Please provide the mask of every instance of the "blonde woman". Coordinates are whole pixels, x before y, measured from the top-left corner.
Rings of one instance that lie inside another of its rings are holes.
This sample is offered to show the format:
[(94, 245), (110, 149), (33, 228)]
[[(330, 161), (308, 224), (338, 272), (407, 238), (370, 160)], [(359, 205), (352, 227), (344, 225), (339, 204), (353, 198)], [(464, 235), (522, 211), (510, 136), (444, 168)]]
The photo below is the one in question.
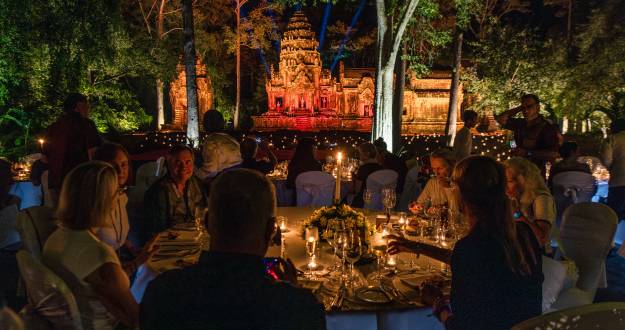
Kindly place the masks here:
[(555, 202), (543, 178), (539, 169), (535, 164), (524, 158), (519, 157), (515, 157), (508, 160), (504, 163), (506, 171), (506, 193), (512, 201), (514, 217), (517, 221), (522, 221), (528, 223), (543, 248), (549, 242), (550, 234), (555, 222), (556, 216)]
[(430, 165), (435, 176), (429, 179), (419, 197), (408, 206), (413, 213), (418, 213), (427, 210), (431, 213), (435, 210), (428, 209), (446, 204), (452, 209), (457, 210), (455, 198), (453, 198), (451, 183), (451, 175), (456, 162), (454, 154), (451, 150), (445, 149), (438, 149), (430, 154)]
[(133, 327), (138, 323), (139, 308), (129, 289), (130, 283), (113, 248), (99, 239), (95, 233), (96, 229), (106, 224), (119, 197), (117, 173), (112, 166), (103, 162), (96, 161), (82, 164), (71, 171), (65, 178), (62, 187), (57, 215), (61, 225), (47, 240), (43, 250), (43, 262), (67, 282), (76, 298), (80, 311), (84, 329), (114, 329), (120, 321), (126, 326)]

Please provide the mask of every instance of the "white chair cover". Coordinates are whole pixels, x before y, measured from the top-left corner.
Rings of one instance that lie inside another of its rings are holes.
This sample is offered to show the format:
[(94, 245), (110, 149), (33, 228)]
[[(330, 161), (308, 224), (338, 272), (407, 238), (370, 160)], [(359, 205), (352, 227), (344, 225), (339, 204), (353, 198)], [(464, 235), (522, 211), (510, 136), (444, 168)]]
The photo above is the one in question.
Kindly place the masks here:
[(44, 206), (37, 206), (35, 207), (27, 208), (19, 213), (17, 217), (17, 229), (22, 240), (22, 248), (30, 253), (36, 259), (41, 260), (41, 257), (44, 244), (47, 239), (57, 227), (57, 223), (53, 217), (54, 212), (51, 208)]
[(407, 212), (409, 204), (417, 198), (421, 192), (421, 186), (418, 181), (418, 176), (420, 169), (417, 165), (408, 171), (405, 179), (404, 188), (401, 196), (399, 201), (397, 210), (400, 211)]
[[(565, 291), (560, 294), (554, 308), (579, 306), (583, 302), (588, 302), (587, 297), (592, 303), (597, 287), (607, 287), (605, 260), (612, 246), (612, 241), (617, 223), (617, 217), (614, 211), (604, 204), (584, 202), (572, 205), (563, 214), (560, 230), (561, 251), (565, 257), (575, 262), (579, 272), (576, 288), (588, 293), (588, 297), (583, 294), (584, 300), (571, 301), (570, 292)], [(574, 300), (581, 295), (574, 295)]]
[(10, 205), (0, 210), (0, 249), (4, 248), (10, 245), (20, 242), (20, 237), (18, 232), (16, 228), (16, 223), (17, 219), (18, 209), (17, 205)]
[(335, 184), (335, 180), (331, 174), (320, 171), (308, 171), (298, 175), (295, 182), (296, 187), (297, 203), (297, 207), (306, 206), (318, 207), (323, 206), (328, 206), (332, 204)]
[(578, 171), (568, 171), (566, 172), (558, 173), (553, 178), (553, 195), (556, 206), (557, 214), (561, 215), (568, 206), (581, 202), (590, 202), (595, 194), (597, 186), (595, 179), (591, 174)]
[(604, 303), (600, 303), (571, 308), (554, 312), (533, 318), (522, 322), (511, 328), (511, 330), (561, 329), (625, 329), (625, 303), (621, 302), (608, 302)]
[(29, 303), (21, 312), (21, 314), (28, 315), (36, 315), (50, 322), (53, 329), (82, 329), (80, 314), (76, 301), (66, 283), (29, 253), (25, 251), (18, 251), (16, 257), (21, 275), (25, 282)]
[(167, 173), (166, 166), (165, 167), (164, 157), (160, 157), (156, 162), (148, 162), (140, 166), (137, 170), (135, 178), (135, 186), (130, 189), (128, 193), (129, 201), (131, 203), (142, 203), (145, 193), (152, 184)]
[(366, 184), (367, 189), (373, 190), (373, 199), (370, 208), (377, 210), (383, 210), (384, 208), (382, 201), (381, 191), (385, 188), (396, 188), (398, 175), (395, 171), (387, 169), (376, 171), (368, 176)]

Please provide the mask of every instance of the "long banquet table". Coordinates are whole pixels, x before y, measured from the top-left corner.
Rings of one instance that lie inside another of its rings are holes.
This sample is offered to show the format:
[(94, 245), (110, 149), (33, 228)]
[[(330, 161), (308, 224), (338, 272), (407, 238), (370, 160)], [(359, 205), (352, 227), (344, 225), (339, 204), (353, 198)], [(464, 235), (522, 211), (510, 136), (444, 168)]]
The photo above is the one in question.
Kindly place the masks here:
[[(318, 298), (326, 307), (327, 312), (326, 316), (327, 328), (333, 330), (353, 329), (364, 330), (387, 329), (443, 329), (442, 325), (431, 314), (431, 309), (420, 304), (418, 300), (407, 304), (401, 304), (394, 301), (386, 304), (367, 304), (354, 298), (346, 299), (345, 307), (337, 311), (332, 311), (327, 307), (332, 295), (322, 296), (319, 283), (317, 283), (315, 292)], [(302, 238), (302, 225), (304, 220), (309, 217), (314, 209), (298, 207), (279, 207), (277, 216), (283, 216), (288, 218), (287, 232), (282, 233), (282, 246), (272, 246), (267, 253), (268, 257), (286, 256), (292, 260), (297, 268), (303, 269), (309, 260), (306, 253), (305, 242)], [(140, 268), (132, 288), (133, 295), (140, 302), (147, 284), (160, 273), (167, 270), (186, 266), (198, 261), (200, 251), (194, 250), (187, 254), (174, 255), (170, 258), (160, 258), (156, 260), (152, 260)], [(398, 265), (404, 265), (402, 269), (409, 268), (408, 259), (412, 260), (425, 272), (433, 271), (440, 275), (441, 263), (432, 259), (422, 256), (416, 260), (412, 254), (402, 253), (397, 257)], [(331, 265), (335, 259), (329, 251), (328, 243), (322, 243), (318, 249), (317, 262), (325, 266)], [(356, 266), (356, 270), (362, 280), (369, 274), (375, 271), (375, 262), (360, 266)], [(300, 280), (305, 287), (314, 286), (314, 282), (307, 280)], [(328, 280), (326, 275), (320, 274), (319, 279)]]

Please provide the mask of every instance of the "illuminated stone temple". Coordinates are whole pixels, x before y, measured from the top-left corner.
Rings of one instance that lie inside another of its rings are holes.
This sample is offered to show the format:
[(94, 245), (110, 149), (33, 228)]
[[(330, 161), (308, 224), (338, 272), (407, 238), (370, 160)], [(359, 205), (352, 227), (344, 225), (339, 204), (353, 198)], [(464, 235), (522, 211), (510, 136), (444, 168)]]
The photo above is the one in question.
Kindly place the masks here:
[[(272, 67), (266, 86), (268, 101), (268, 111), (260, 116), (254, 116), (254, 126), (256, 130), (294, 129), (311, 131), (324, 130), (345, 130), (370, 131), (372, 126), (375, 82), (375, 68), (345, 68), (341, 61), (338, 77), (333, 77), (329, 69), (324, 69), (317, 49), (318, 42), (306, 16), (299, 10), (290, 19), (281, 41), (279, 67), (277, 71)], [(451, 81), (449, 73), (435, 72), (428, 77), (420, 79), (407, 79), (407, 85), (405, 90), (402, 129), (402, 133), (427, 133), (442, 132), (445, 126)], [(462, 100), (462, 93), (458, 99)]]
[[(187, 109), (186, 86), (186, 77), (184, 63), (177, 64), (177, 77), (170, 85), (170, 90), (169, 95), (172, 108), (172, 128), (179, 129), (184, 129), (187, 124)], [(212, 108), (213, 102), (213, 95), (211, 81), (206, 72), (205, 64), (198, 58), (196, 62), (196, 78), (198, 97), (198, 110), (199, 122), (201, 123), (205, 112)]]

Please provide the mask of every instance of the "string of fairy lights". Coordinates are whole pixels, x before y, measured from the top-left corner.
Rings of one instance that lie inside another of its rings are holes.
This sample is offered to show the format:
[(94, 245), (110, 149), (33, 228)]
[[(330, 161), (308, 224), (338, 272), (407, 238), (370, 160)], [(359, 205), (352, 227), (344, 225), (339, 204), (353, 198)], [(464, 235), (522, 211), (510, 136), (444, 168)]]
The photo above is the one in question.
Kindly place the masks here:
[[(291, 150), (295, 148), (299, 139), (303, 137), (308, 137), (314, 140), (318, 149), (327, 151), (344, 150), (354, 152), (357, 146), (369, 140), (371, 134), (362, 132), (345, 132), (339, 131), (315, 132), (276, 131), (274, 132), (257, 132), (248, 134), (268, 142), (271, 148), (277, 151)], [(174, 145), (188, 142), (185, 133), (181, 132), (169, 131), (171, 132), (153, 132), (141, 134), (133, 134), (131, 141), (125, 143), (132, 154), (169, 148)], [(473, 154), (487, 155), (499, 160), (505, 160), (511, 157), (511, 150), (509, 146), (510, 136), (501, 131), (490, 133), (473, 133)], [(406, 136), (402, 136), (401, 141), (402, 150), (417, 158), (426, 156), (433, 151), (443, 146), (445, 137), (443, 134), (417, 134)], [(205, 138), (207, 134), (201, 134), (201, 141)]]

